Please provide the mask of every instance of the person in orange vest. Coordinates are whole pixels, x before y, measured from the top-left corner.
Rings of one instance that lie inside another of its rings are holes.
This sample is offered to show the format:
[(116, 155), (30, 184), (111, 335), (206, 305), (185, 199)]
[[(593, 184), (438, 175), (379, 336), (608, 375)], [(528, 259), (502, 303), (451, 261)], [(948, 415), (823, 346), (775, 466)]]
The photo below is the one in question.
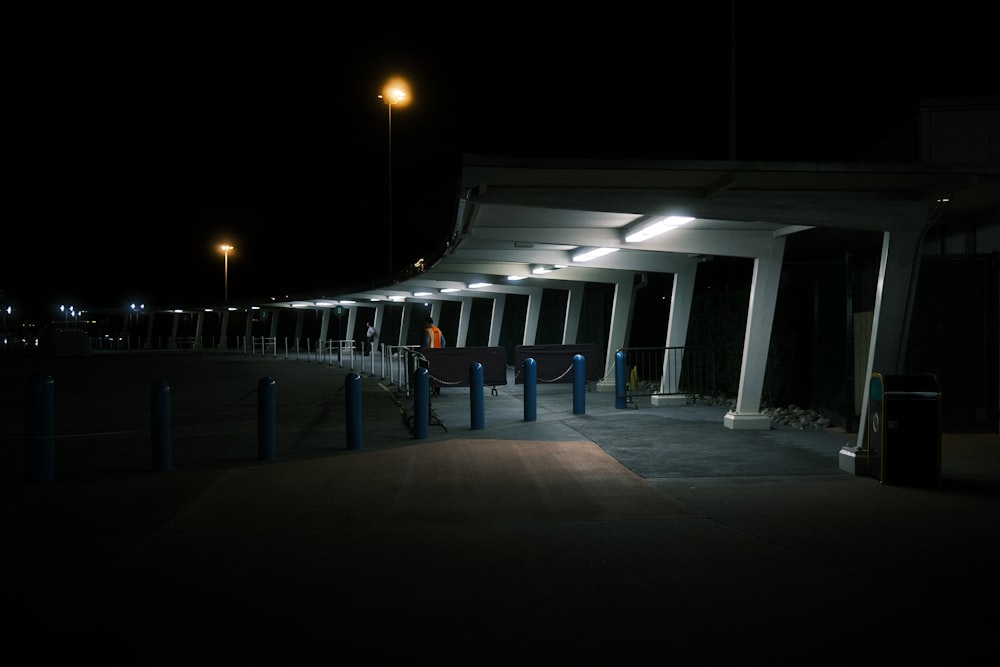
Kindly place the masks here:
[[(432, 317), (428, 315), (425, 319), (425, 325), (423, 343), (423, 347), (428, 348), (444, 348), (446, 343), (444, 335), (441, 331), (434, 323)], [(430, 393), (435, 396), (440, 395), (440, 386), (433, 386)]]
[(423, 343), (423, 347), (434, 348), (444, 348), (446, 344), (445, 337), (439, 328), (435, 325), (431, 316), (425, 317), (425, 325)]

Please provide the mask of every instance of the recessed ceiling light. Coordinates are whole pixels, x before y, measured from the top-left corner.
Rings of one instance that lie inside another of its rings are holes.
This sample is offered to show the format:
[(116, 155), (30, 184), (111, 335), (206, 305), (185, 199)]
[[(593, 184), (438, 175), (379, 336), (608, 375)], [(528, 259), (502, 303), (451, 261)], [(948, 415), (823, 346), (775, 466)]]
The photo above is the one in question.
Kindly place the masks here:
[(572, 257), (573, 262), (586, 262), (599, 257), (618, 251), (618, 248), (600, 247), (579, 252)]

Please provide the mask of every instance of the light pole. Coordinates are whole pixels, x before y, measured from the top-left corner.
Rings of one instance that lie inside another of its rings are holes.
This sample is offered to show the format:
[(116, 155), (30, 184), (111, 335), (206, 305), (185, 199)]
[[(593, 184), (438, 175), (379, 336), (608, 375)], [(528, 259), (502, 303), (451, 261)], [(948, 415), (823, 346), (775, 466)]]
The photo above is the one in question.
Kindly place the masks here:
[[(140, 320), (140, 314), (144, 309), (144, 304), (137, 304), (133, 302), (130, 305), (131, 312), (129, 318), (129, 323), (128, 340), (129, 348), (131, 348), (132, 326), (132, 319), (134, 316), (135, 322), (135, 329), (138, 331)], [(141, 336), (137, 336), (137, 342), (141, 342)]]
[(386, 82), (382, 92), (378, 97), (383, 100), (388, 110), (388, 236), (388, 253), (389, 261), (388, 265), (390, 279), (393, 274), (392, 247), (392, 231), (393, 227), (392, 210), (392, 106), (404, 106), (409, 103), (410, 99), (408, 82), (399, 77), (395, 77)]
[(220, 249), (224, 254), (224, 268), (225, 290), (224, 294), (225, 300), (225, 305), (228, 305), (228, 256), (230, 251), (235, 249), (231, 244), (221, 244)]

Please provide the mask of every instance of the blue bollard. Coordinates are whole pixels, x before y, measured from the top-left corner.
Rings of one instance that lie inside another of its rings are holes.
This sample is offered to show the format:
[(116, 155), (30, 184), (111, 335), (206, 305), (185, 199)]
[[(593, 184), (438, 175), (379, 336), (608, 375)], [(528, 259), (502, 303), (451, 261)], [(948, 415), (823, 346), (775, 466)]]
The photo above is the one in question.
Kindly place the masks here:
[(51, 376), (43, 373), (35, 373), (30, 377), (25, 390), (26, 415), (25, 432), (25, 447), (26, 477), (33, 481), (50, 481), (54, 480), (55, 454), (54, 431), (54, 382)]
[(472, 430), (481, 430), (485, 428), (484, 404), (484, 371), (481, 363), (475, 362), (470, 368), (470, 421)]
[(524, 379), (524, 421), (535, 421), (537, 414), (537, 362), (532, 358), (528, 358), (523, 361)]
[(585, 359), (583, 355), (578, 354), (573, 356), (573, 414), (585, 414), (585, 409), (586, 380), (585, 373)]
[(429, 372), (427, 368), (420, 367), (414, 371), (413, 380), (414, 391), (413, 408), (414, 413), (413, 430), (415, 440), (428, 438), (430, 408), (430, 401)]
[(627, 407), (625, 391), (625, 355), (624, 351), (620, 350), (615, 354), (615, 409), (623, 409)]
[(358, 450), (363, 449), (361, 379), (358, 373), (352, 372), (346, 376), (345, 381), (347, 440), (346, 447), (350, 450)]
[(152, 452), (152, 467), (154, 471), (163, 472), (169, 472), (172, 468), (172, 442), (170, 386), (163, 382), (159, 382), (152, 385), (150, 395)]
[(259, 379), (258, 388), (258, 460), (271, 461), (275, 460), (276, 418), (276, 401), (275, 380), (269, 376)]

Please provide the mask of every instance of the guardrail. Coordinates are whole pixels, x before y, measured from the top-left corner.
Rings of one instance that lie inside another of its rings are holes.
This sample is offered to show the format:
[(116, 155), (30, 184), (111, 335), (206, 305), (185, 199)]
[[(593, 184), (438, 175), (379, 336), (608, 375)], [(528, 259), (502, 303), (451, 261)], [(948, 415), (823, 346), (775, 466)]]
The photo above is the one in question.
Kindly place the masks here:
[(714, 356), (708, 349), (697, 347), (640, 347), (636, 348), (620, 348), (619, 353), (623, 357), (625, 366), (624, 398), (627, 403), (634, 403), (635, 397), (685, 395), (714, 395), (717, 389)]
[(266, 354), (269, 348), (271, 351), (273, 356), (277, 356), (277, 337), (265, 337), (252, 337), (251, 341), (252, 349), (251, 354), (256, 355), (259, 349), (261, 355)]

